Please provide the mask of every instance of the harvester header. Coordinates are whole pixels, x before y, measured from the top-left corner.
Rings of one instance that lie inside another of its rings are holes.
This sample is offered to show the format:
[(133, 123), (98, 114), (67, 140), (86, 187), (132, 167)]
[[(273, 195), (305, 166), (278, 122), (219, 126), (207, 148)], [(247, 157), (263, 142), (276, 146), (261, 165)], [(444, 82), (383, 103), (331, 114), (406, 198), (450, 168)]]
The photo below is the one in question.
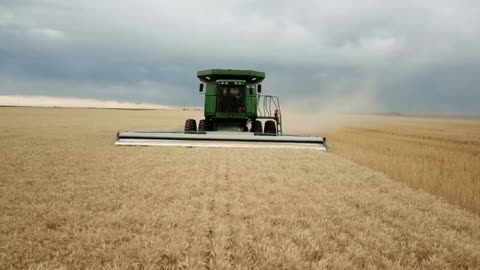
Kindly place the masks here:
[(202, 147), (249, 147), (272, 148), (293, 148), (327, 150), (326, 138), (295, 135), (287, 135), (283, 133), (282, 124), (282, 114), (279, 100), (277, 96), (267, 95), (262, 95), (262, 87), (261, 83), (265, 78), (265, 73), (253, 70), (223, 69), (209, 69), (196, 72), (200, 81), (199, 92), (205, 95), (204, 110), (204, 119), (186, 119), (183, 131), (169, 132), (151, 132), (147, 131), (121, 132), (117, 134), (117, 145), (150, 145), (173, 146)]

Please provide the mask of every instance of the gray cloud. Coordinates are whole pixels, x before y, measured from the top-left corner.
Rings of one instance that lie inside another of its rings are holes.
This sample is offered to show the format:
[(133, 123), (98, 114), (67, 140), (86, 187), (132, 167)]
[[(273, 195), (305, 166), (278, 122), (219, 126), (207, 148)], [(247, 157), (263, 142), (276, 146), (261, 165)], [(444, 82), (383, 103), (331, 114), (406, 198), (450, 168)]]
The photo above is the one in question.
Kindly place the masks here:
[(200, 69), (214, 67), (259, 69), (267, 72), (266, 88), (270, 93), (280, 95), (284, 103), (314, 108), (330, 99), (358, 97), (365, 92), (371, 101), (365, 109), (431, 113), (459, 113), (478, 114), (480, 97), (478, 76), (480, 65), (480, 5), (477, 1), (382, 1), (378, 0), (356, 1), (298, 1), (294, 3), (281, 1), (145, 1), (87, 1), (40, 0), (0, 1), (0, 94), (42, 95), (95, 98), (176, 105), (200, 105), (203, 97), (196, 95), (197, 83), (195, 72)]

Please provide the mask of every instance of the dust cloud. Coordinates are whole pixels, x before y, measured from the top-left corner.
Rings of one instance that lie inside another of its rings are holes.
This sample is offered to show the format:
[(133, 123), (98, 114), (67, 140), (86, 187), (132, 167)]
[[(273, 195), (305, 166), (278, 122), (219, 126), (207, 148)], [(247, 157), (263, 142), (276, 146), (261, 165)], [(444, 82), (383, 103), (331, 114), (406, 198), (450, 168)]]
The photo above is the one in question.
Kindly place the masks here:
[[(384, 111), (384, 107), (376, 98), (376, 88), (372, 86), (367, 86), (354, 92), (347, 93), (338, 90), (339, 94), (329, 95), (324, 95), (307, 101), (299, 102), (285, 102), (282, 108), (283, 130), (284, 133), (304, 133), (308, 134), (313, 133), (332, 132), (353, 123), (354, 121), (358, 121), (358, 114), (364, 114)], [(335, 91), (328, 91), (328, 93), (335, 93)]]

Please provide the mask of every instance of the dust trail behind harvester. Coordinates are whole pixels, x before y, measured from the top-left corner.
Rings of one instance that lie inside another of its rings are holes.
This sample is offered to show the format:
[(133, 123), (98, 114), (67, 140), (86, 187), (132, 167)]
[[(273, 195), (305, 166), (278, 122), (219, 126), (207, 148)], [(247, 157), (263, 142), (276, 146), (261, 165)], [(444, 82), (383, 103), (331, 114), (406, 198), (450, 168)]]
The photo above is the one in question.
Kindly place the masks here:
[(377, 101), (375, 87), (358, 90), (352, 94), (337, 95), (331, 96), (325, 95), (308, 101), (295, 103), (286, 103), (283, 107), (284, 124), (285, 128), (288, 132), (301, 133), (308, 134), (320, 132), (331, 132), (347, 126), (359, 120), (354, 116), (363, 113), (370, 113), (383, 111), (383, 106)]

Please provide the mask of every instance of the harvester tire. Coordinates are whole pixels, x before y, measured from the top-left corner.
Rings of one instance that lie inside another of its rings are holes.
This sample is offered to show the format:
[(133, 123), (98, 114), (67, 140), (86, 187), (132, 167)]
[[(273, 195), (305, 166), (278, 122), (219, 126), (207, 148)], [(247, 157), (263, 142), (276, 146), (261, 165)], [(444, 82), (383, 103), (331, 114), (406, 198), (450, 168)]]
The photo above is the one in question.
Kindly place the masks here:
[(267, 133), (276, 134), (277, 130), (276, 132), (276, 125), (275, 121), (271, 120), (269, 120), (265, 122), (265, 133)]
[(185, 132), (195, 132), (197, 131), (196, 120), (192, 119), (187, 119), (185, 123)]
[(262, 133), (263, 132), (262, 125), (261, 121), (257, 120), (252, 123), (251, 132), (260, 133)]
[(204, 119), (203, 119), (199, 121), (198, 131), (201, 132), (206, 132), (208, 128), (207, 129), (208, 124), (206, 120)]

